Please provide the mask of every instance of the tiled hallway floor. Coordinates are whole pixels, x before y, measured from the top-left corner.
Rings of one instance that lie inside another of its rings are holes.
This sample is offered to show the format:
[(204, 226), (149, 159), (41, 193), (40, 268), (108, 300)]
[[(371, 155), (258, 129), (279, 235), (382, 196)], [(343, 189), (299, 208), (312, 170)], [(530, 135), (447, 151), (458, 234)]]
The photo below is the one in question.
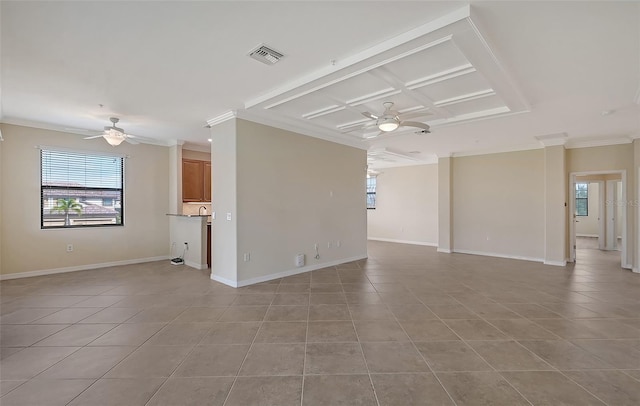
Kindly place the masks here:
[(593, 250), (578, 253), (579, 263), (565, 268), (545, 266), (537, 263), (455, 254), (437, 254), (434, 248), (375, 242), (369, 242), (369, 259), (240, 289), (230, 288), (210, 280), (206, 272), (170, 265), (168, 261), (6, 281), (1, 283), (1, 405), (243, 405), (398, 405), (640, 405), (640, 276), (619, 268), (619, 257)]

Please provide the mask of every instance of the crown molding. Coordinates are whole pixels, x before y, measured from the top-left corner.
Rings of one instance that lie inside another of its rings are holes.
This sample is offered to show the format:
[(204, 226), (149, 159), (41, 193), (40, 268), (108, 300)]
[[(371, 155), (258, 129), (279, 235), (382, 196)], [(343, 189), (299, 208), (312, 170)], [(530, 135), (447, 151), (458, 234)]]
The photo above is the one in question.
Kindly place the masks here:
[(545, 147), (558, 146), (562, 145), (563, 147), (567, 143), (568, 139), (568, 134), (563, 132), (559, 133), (537, 136), (533, 137), (539, 141), (541, 145)]
[(229, 120), (237, 117), (237, 111), (233, 110), (224, 113), (220, 115), (210, 119), (206, 121), (209, 128)]
[(181, 146), (185, 144), (185, 142), (184, 140), (176, 139), (172, 139), (167, 142), (167, 146), (171, 147), (172, 146)]
[(491, 149), (477, 150), (461, 151), (452, 153), (451, 156), (455, 158), (469, 156), (488, 155), (502, 153), (516, 152), (532, 150), (543, 149), (539, 143), (531, 143), (533, 144), (528, 144), (516, 146), (500, 147)]
[[(594, 147), (604, 146), (617, 145), (629, 144), (633, 142), (634, 136), (621, 136), (617, 137), (605, 137), (607, 138), (598, 137), (596, 138), (572, 139), (567, 143), (566, 148), (571, 149), (585, 148)], [(640, 135), (636, 135), (635, 137), (640, 137)]]

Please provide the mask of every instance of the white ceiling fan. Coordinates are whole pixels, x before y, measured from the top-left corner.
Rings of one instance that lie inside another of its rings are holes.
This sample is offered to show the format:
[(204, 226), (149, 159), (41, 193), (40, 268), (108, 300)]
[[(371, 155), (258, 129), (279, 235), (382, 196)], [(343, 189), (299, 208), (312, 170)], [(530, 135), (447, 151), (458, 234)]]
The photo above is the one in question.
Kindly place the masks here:
[(380, 134), (394, 131), (400, 127), (413, 127), (420, 128), (420, 133), (430, 133), (430, 126), (424, 123), (415, 121), (406, 121), (407, 118), (424, 116), (432, 113), (421, 111), (423, 112), (415, 112), (404, 114), (402, 114), (393, 109), (394, 102), (384, 102), (383, 105), (385, 109), (382, 115), (378, 116), (368, 112), (361, 113), (366, 117), (376, 121), (375, 125), (381, 132)]
[(115, 127), (119, 120), (119, 118), (111, 117), (110, 120), (112, 124), (111, 126), (104, 126), (104, 133), (99, 135), (87, 137), (83, 139), (93, 139), (97, 138), (102, 137), (112, 146), (116, 146), (120, 145), (124, 141), (125, 141), (131, 144), (139, 144), (139, 142), (135, 140), (141, 138), (128, 134), (126, 134), (122, 128)]

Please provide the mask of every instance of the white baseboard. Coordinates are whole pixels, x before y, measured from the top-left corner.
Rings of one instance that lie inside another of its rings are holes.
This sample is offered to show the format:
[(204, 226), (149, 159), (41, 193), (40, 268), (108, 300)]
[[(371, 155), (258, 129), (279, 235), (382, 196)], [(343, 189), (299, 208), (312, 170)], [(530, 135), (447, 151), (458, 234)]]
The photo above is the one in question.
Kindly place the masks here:
[(497, 253), (477, 251), (467, 250), (454, 249), (453, 252), (456, 253), (484, 256), (511, 259), (528, 261), (537, 262), (543, 262), (545, 261), (541, 258), (527, 257), (523, 256), (511, 255)]
[(366, 255), (362, 256), (358, 256), (349, 258), (345, 258), (333, 261), (326, 262), (319, 264), (315, 264), (271, 274), (239, 281), (235, 281), (216, 275), (212, 272), (211, 279), (232, 287), (242, 287), (285, 277), (299, 274), (311, 271), (358, 260), (367, 259)]
[(576, 234), (576, 237), (584, 237), (593, 238), (597, 238), (600, 236), (597, 234)]
[(453, 251), (449, 249), (439, 248), (437, 250), (438, 253), (447, 253), (449, 254), (453, 252)]
[(188, 261), (185, 260), (185, 265), (200, 270), (208, 269), (208, 268), (207, 264), (200, 264), (196, 262)]
[(211, 273), (210, 278), (213, 280), (221, 283), (231, 287), (237, 288), (238, 286), (237, 282), (230, 279), (225, 278)]
[(640, 268), (629, 268), (633, 271), (632, 272), (636, 273), (640, 273)]
[(436, 247), (439, 245), (436, 243), (418, 241), (404, 240), (394, 239), (382, 238), (372, 237), (368, 237), (368, 240), (386, 242), (396, 243), (407, 244), (415, 245), (428, 246)]
[(544, 260), (543, 263), (544, 265), (557, 266), (563, 267), (567, 265), (567, 261), (566, 260), (562, 261), (550, 261)]
[(70, 267), (59, 268), (13, 273), (0, 275), (0, 280), (5, 280), (23, 278), (40, 276), (63, 273), (89, 270), (115, 266), (127, 265), (165, 260), (169, 259), (169, 256), (158, 256), (156, 257), (140, 258), (136, 259), (117, 261), (102, 263), (82, 265)]

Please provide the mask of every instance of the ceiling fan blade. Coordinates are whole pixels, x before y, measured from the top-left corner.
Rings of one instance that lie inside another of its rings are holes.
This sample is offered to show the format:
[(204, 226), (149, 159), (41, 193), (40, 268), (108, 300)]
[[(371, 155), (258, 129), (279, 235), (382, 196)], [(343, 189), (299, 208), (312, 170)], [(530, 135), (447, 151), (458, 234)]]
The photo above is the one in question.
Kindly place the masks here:
[(100, 138), (104, 136), (102, 135), (97, 135), (93, 136), (85, 137), (83, 139), (87, 140), (92, 139)]
[(124, 139), (125, 142), (135, 145), (140, 144), (139, 142), (132, 138), (134, 137), (127, 135), (126, 135)]
[(407, 126), (420, 128), (426, 131), (426, 132), (430, 132), (430, 126), (424, 123), (411, 121), (402, 121), (398, 124), (401, 126)]
[(371, 119), (376, 120), (378, 119), (378, 116), (371, 114), (373, 113), (367, 112), (362, 112), (362, 115), (366, 117)]

